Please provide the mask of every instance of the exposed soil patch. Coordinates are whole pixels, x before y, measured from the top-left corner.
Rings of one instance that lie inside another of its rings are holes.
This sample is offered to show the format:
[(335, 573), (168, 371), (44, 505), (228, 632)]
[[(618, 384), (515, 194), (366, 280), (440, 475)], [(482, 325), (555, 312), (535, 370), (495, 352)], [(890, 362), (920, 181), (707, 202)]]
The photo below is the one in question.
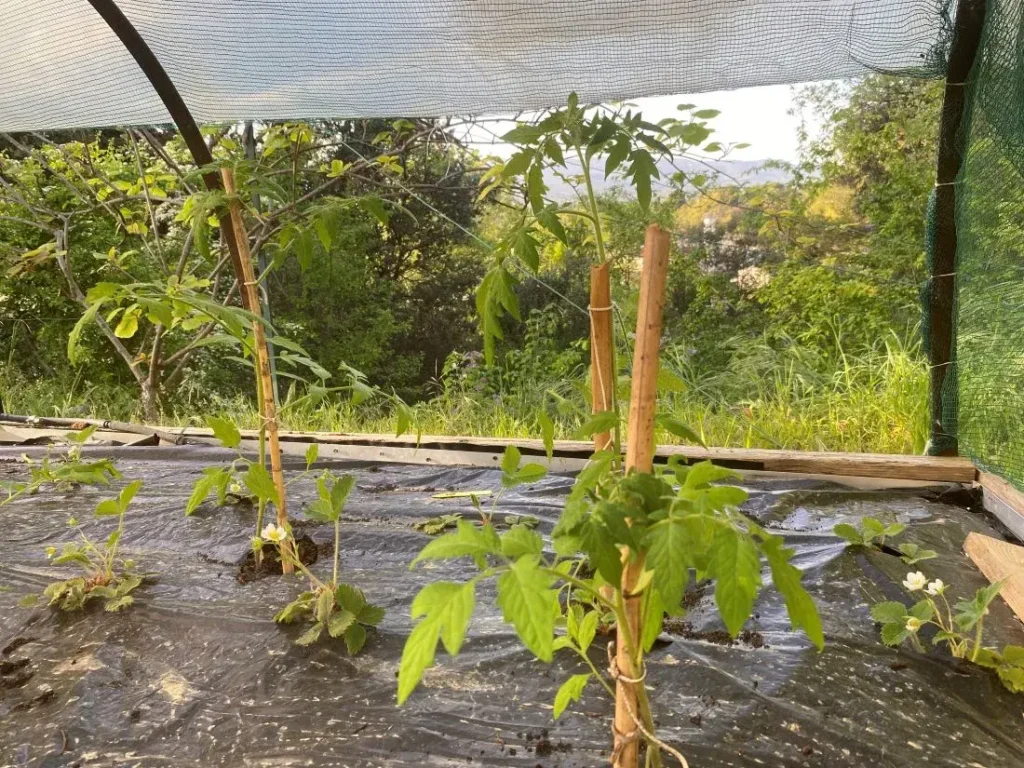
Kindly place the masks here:
[(732, 638), (725, 629), (696, 631), (689, 622), (671, 618), (665, 618), (663, 629), (670, 634), (693, 640), (699, 640), (725, 646), (743, 645), (753, 648), (767, 647), (762, 634), (755, 630), (743, 630), (736, 638)]
[[(279, 551), (276, 545), (265, 543), (263, 548), (261, 561), (257, 562), (255, 554), (250, 550), (240, 565), (236, 578), (239, 583), (246, 584), (268, 577), (281, 575), (281, 563)], [(299, 558), (304, 565), (308, 566), (318, 561), (319, 549), (315, 542), (307, 535), (302, 535), (295, 540), (298, 550)]]
[(532, 752), (539, 757), (547, 757), (557, 753), (568, 753), (573, 751), (573, 744), (568, 741), (563, 741), (555, 742), (551, 740), (547, 728), (538, 732), (529, 731), (524, 734), (517, 734), (526, 741), (526, 752)]

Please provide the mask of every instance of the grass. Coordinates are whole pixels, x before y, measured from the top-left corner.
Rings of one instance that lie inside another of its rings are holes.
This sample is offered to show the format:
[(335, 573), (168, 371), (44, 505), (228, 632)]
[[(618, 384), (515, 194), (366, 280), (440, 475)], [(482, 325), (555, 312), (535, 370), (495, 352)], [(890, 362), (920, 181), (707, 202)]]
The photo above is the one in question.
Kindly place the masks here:
[[(663, 365), (679, 378), (682, 389), (662, 395), (661, 409), (687, 424), (710, 446), (853, 452), (921, 454), (928, 436), (928, 379), (926, 362), (918, 346), (904, 345), (894, 338), (865, 352), (822, 355), (793, 343), (780, 350), (763, 343), (747, 343), (734, 355), (728, 368), (710, 375), (694, 373), (684, 356), (671, 348), (663, 353)], [(552, 414), (558, 438), (575, 438), (588, 408), (582, 393), (587, 389), (582, 369), (557, 381), (534, 380), (506, 391), (478, 391), (467, 385), (449, 382), (434, 398), (416, 406), (417, 427), (424, 434), (513, 437), (539, 437), (536, 413), (542, 405)], [(9, 412), (138, 420), (133, 392), (109, 392), (79, 384), (62, 388), (57, 382), (7, 382), (3, 390)], [(287, 399), (282, 410), (285, 428), (310, 431), (395, 433), (396, 418), (391, 408), (366, 402), (358, 407), (340, 399), (317, 404)], [(212, 411), (253, 429), (260, 421), (251, 401), (241, 396), (217, 402)], [(166, 413), (165, 424), (202, 424), (202, 415), (180, 407)], [(658, 442), (679, 442), (677, 438), (662, 432)]]

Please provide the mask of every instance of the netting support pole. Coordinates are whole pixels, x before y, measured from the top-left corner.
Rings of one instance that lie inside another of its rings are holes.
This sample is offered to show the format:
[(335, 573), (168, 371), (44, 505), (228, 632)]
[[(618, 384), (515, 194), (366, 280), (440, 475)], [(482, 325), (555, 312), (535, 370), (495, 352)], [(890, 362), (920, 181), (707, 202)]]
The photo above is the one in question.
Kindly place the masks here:
[[(113, 0), (88, 0), (92, 6), (108, 25), (135, 60), (161, 100), (179, 131), (197, 166), (204, 170), (202, 177), (208, 190), (223, 190), (220, 175), (212, 167), (213, 157), (191, 113), (174, 84), (156, 56), (142, 37)], [(244, 282), (243, 270), (229, 215), (225, 214), (221, 219), (220, 231), (230, 255), (236, 279), (241, 287)], [(241, 290), (243, 307), (251, 312), (258, 313), (260, 308), (250, 306), (245, 291)]]
[(957, 455), (956, 434), (948, 434), (943, 425), (943, 394), (954, 358), (955, 346), (954, 313), (956, 294), (957, 227), (956, 223), (957, 193), (956, 181), (963, 163), (965, 146), (963, 131), (965, 127), (966, 88), (979, 46), (985, 15), (985, 0), (959, 0), (956, 13), (954, 32), (950, 50), (939, 133), (934, 214), (934, 234), (928, 306), (930, 335), (930, 440), (933, 452), (942, 455)]

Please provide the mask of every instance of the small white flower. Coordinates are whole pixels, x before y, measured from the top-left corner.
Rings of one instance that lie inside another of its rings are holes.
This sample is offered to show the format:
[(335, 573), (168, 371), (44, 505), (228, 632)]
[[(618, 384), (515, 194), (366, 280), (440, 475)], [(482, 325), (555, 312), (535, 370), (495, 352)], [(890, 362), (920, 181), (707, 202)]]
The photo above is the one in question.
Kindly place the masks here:
[(937, 596), (942, 594), (945, 590), (946, 586), (941, 579), (936, 579), (928, 584), (924, 591), (931, 596)]
[(271, 542), (278, 543), (283, 542), (287, 537), (287, 532), (284, 528), (270, 522), (263, 530), (261, 533), (263, 539)]
[(921, 571), (907, 573), (906, 579), (902, 582), (904, 587), (911, 592), (919, 591), (923, 589), (927, 583), (927, 578)]
[(905, 627), (907, 631), (914, 632), (916, 633), (921, 627), (923, 622), (919, 619), (913, 616), (909, 616), (906, 621)]

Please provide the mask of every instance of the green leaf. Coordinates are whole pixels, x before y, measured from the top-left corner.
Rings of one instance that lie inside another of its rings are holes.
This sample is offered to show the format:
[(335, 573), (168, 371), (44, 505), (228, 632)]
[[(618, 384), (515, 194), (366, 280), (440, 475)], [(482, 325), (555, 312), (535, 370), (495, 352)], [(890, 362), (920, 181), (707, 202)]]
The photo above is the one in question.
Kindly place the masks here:
[(262, 500), (271, 502), (280, 507), (280, 501), (275, 483), (269, 472), (261, 464), (252, 463), (243, 477), (243, 482), (253, 495)]
[(720, 526), (714, 535), (710, 555), (710, 568), (716, 580), (715, 597), (719, 612), (730, 634), (735, 637), (751, 614), (758, 591), (761, 585), (760, 562), (757, 549), (752, 540), (731, 526)]
[(368, 604), (359, 612), (357, 617), (359, 622), (365, 625), (376, 626), (382, 621), (386, 613), (384, 607)]
[(895, 601), (888, 601), (875, 604), (871, 608), (870, 612), (873, 619), (877, 622), (883, 624), (898, 622), (904, 622), (907, 615), (907, 608), (903, 603)]
[(862, 544), (862, 538), (861, 533), (858, 529), (851, 525), (846, 523), (839, 523), (833, 527), (833, 533), (838, 536), (848, 541), (853, 544), (858, 545)]
[(317, 641), (322, 633), (323, 627), (321, 624), (315, 624), (298, 638), (295, 640), (296, 645), (307, 646)]
[(229, 420), (213, 416), (207, 416), (206, 421), (207, 425), (213, 432), (215, 437), (225, 448), (234, 449), (240, 445), (241, 441), (241, 433), (233, 422)]
[(554, 719), (558, 719), (570, 703), (579, 701), (585, 688), (591, 677), (591, 673), (577, 674), (572, 676), (562, 684), (557, 692), (554, 700), (553, 715)]
[(398, 685), (398, 704), (402, 704), (417, 686), (425, 670), (433, 664), (438, 640), (442, 639), (448, 654), (457, 655), (464, 640), (475, 603), (475, 582), (471, 581), (462, 584), (439, 582), (429, 584), (418, 593), (412, 604), (412, 618), (426, 617), (414, 627), (405, 644), (399, 668)]
[(523, 174), (530, 166), (533, 157), (533, 153), (528, 151), (522, 151), (514, 154), (504, 165), (502, 169), (502, 175), (506, 178), (511, 178)]
[(538, 158), (530, 168), (527, 174), (527, 191), (529, 200), (533, 211), (536, 216), (544, 210), (544, 195), (547, 189), (543, 176), (543, 166)]
[(581, 650), (585, 652), (589, 649), (595, 637), (600, 618), (598, 610), (592, 610), (585, 613), (579, 622), (577, 630), (576, 641)]
[(923, 622), (928, 621), (934, 616), (934, 610), (931, 603), (927, 600), (921, 600), (913, 605), (908, 611), (909, 615), (914, 617)]
[(537, 214), (537, 219), (541, 224), (548, 231), (564, 244), (568, 245), (568, 238), (565, 230), (560, 220), (555, 206), (548, 206)]
[(356, 615), (347, 610), (343, 609), (333, 613), (328, 622), (328, 631), (331, 637), (337, 638), (346, 632), (346, 631), (356, 620)]
[(73, 327), (69, 335), (68, 340), (67, 353), (69, 360), (72, 364), (76, 364), (80, 361), (79, 348), (79, 343), (81, 335), (85, 327), (94, 321), (103, 304), (101, 300), (89, 306)]
[(330, 500), (336, 519), (342, 512), (346, 502), (355, 484), (355, 477), (351, 475), (344, 475), (333, 482), (330, 489)]
[(715, 117), (720, 114), (720, 110), (708, 109), (704, 109), (693, 112), (693, 117), (700, 119), (710, 119)]
[(113, 333), (119, 338), (131, 339), (137, 331), (139, 326), (139, 316), (137, 312), (126, 312), (121, 318)]
[(113, 499), (109, 499), (101, 502), (97, 507), (95, 513), (98, 516), (115, 516), (121, 513), (122, 509), (117, 500)]
[(196, 482), (186, 505), (185, 515), (192, 515), (195, 511), (218, 486), (222, 484), (226, 485), (230, 477), (230, 470), (215, 468), (207, 468)]
[(630, 150), (630, 144), (628, 138), (621, 136), (611, 147), (607, 154), (605, 169), (605, 177), (610, 178), (616, 169), (628, 158)]
[(521, 451), (514, 445), (508, 445), (503, 454), (501, 464), (501, 468), (504, 474), (511, 476), (515, 475), (521, 460)]
[(647, 534), (645, 545), (647, 552), (646, 566), (654, 571), (655, 577), (654, 585), (666, 610), (670, 613), (675, 613), (681, 604), (683, 594), (688, 580), (691, 563), (689, 554), (694, 543), (686, 524), (680, 519), (670, 518), (651, 527)]
[(550, 588), (553, 578), (540, 569), (539, 557), (533, 555), (527, 555), (516, 560), (507, 572), (502, 573), (497, 582), (497, 601), (502, 610), (505, 621), (511, 624), (526, 647), (541, 661), (549, 662), (552, 658), (555, 621), (558, 608), (556, 592)]
[(615, 411), (604, 411), (592, 414), (580, 429), (576, 436), (580, 438), (586, 438), (598, 433), (602, 433), (611, 431), (619, 424), (619, 414)]
[(692, 490), (702, 488), (720, 480), (736, 478), (737, 476), (734, 471), (715, 465), (709, 461), (703, 461), (688, 467), (678, 467), (677, 476), (683, 470), (683, 489)]
[(305, 453), (306, 467), (308, 471), (316, 461), (318, 457), (318, 444), (312, 442)]
[(657, 425), (671, 434), (684, 440), (706, 447), (702, 437), (681, 421), (673, 417), (661, 415), (656, 418)]
[(456, 531), (439, 537), (429, 542), (414, 560), (411, 566), (423, 560), (438, 559), (454, 559), (467, 556), (480, 558), (501, 553), (501, 543), (492, 526), (488, 524), (480, 528), (468, 521), (458, 520)]
[(361, 614), (367, 605), (364, 593), (358, 588), (348, 584), (340, 583), (335, 589), (334, 595), (336, 604), (357, 616)]
[(549, 461), (553, 458), (554, 438), (554, 425), (546, 411), (542, 410), (538, 413), (538, 421), (546, 454)]
[(801, 571), (789, 562), (793, 551), (785, 548), (781, 537), (769, 536), (762, 541), (762, 551), (769, 562), (775, 587), (783, 596), (793, 629), (802, 628), (812, 643), (820, 650), (824, 647), (824, 637), (820, 617), (812, 599), (801, 584)]
[(910, 633), (903, 624), (897, 623), (884, 624), (881, 630), (881, 638), (883, 643), (888, 646), (897, 646), (909, 637)]
[(502, 485), (507, 488), (515, 487), (522, 484), (526, 484), (536, 482), (546, 476), (547, 470), (544, 466), (536, 463), (529, 463), (524, 465), (511, 475), (503, 474), (502, 479)]
[(660, 593), (655, 589), (645, 593), (645, 604), (643, 616), (643, 625), (641, 635), (641, 642), (645, 653), (650, 651), (661, 632), (665, 612)]
[(367, 638), (367, 633), (365, 628), (359, 623), (354, 623), (348, 627), (344, 634), (344, 639), (348, 653), (353, 656), (358, 654), (364, 646)]
[(143, 484), (143, 480), (135, 480), (127, 485), (121, 492), (119, 495), (119, 505), (122, 511), (126, 510), (137, 493)]
[(502, 553), (505, 557), (514, 560), (524, 555), (540, 555), (543, 548), (543, 541), (537, 533), (522, 525), (515, 525), (501, 536)]

